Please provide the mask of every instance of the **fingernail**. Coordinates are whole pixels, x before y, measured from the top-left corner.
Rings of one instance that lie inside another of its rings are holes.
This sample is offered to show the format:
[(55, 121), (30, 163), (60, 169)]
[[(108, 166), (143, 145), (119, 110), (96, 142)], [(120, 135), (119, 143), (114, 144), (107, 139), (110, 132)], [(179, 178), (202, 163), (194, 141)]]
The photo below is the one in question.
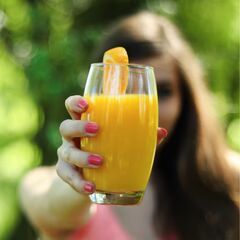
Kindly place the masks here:
[(93, 193), (95, 190), (95, 186), (93, 184), (89, 183), (85, 183), (84, 187), (84, 191), (88, 193)]
[(162, 137), (164, 138), (168, 135), (168, 131), (164, 128), (162, 128), (160, 129)]
[(101, 156), (95, 155), (89, 155), (88, 158), (88, 163), (91, 165), (100, 166), (101, 165), (103, 160)]
[(91, 123), (87, 123), (85, 126), (85, 131), (88, 133), (96, 133), (97, 132), (99, 128), (97, 124), (96, 123), (90, 122)]
[(80, 109), (85, 109), (86, 108), (88, 104), (84, 99), (80, 99), (77, 105), (78, 105), (78, 107), (82, 108)]

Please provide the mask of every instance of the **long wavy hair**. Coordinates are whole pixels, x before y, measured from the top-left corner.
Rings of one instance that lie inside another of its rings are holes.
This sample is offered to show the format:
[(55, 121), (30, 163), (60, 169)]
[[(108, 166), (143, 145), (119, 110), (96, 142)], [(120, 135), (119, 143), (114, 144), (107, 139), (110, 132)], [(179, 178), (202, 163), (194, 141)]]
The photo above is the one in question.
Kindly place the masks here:
[(154, 224), (156, 232), (162, 236), (176, 231), (179, 238), (185, 240), (231, 240), (239, 238), (239, 218), (238, 214), (239, 208), (238, 196), (239, 190), (237, 185), (239, 173), (231, 169), (226, 158), (227, 149), (221, 129), (218, 124), (210, 102), (209, 92), (207, 90), (201, 65), (175, 25), (165, 18), (148, 12), (141, 12), (124, 19), (114, 26), (110, 31), (105, 33), (105, 37), (95, 53), (95, 59), (100, 61), (105, 50), (118, 46), (123, 46), (128, 51), (130, 62), (156, 56), (161, 57), (166, 54), (170, 54), (175, 61), (178, 70), (181, 92), (181, 111), (173, 131), (164, 145), (156, 151), (152, 177), (155, 194)]

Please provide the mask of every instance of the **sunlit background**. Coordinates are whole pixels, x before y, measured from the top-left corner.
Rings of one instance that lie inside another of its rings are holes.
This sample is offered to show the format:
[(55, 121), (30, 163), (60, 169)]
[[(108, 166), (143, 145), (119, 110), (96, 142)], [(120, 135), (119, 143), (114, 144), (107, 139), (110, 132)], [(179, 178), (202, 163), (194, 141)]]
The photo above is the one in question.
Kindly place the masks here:
[(227, 140), (230, 146), (235, 150), (240, 151), (239, 85), (239, 0), (222, 1), (212, 0), (170, 0), (161, 1), (147, 0), (117, 0), (21, 0), (0, 0), (0, 239), (17, 239), (23, 240), (34, 239), (35, 234), (20, 211), (17, 195), (17, 187), (22, 176), (30, 169), (40, 165), (50, 165), (56, 162), (56, 150), (61, 141), (58, 131), (59, 123), (67, 116), (64, 106), (64, 100), (67, 96), (75, 94), (82, 94), (88, 68), (91, 61), (91, 55), (110, 24), (122, 17), (140, 10), (149, 10), (168, 17), (178, 25), (200, 58), (206, 70), (209, 85), (212, 91), (219, 117), (225, 129)]

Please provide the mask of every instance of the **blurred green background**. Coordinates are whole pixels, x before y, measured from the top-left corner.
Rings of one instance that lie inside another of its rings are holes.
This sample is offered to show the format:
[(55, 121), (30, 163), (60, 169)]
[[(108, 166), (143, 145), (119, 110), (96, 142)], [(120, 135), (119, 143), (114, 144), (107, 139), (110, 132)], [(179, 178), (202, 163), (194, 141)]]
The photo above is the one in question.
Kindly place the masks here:
[(96, 47), (101, 37), (112, 22), (124, 16), (140, 10), (149, 10), (168, 17), (174, 21), (180, 28), (205, 66), (209, 85), (213, 93), (219, 118), (224, 126), (229, 145), (235, 150), (240, 151), (239, 85), (239, 0), (222, 1), (218, 0), (173, 0), (169, 1), (143, 0), (122, 0), (116, 1), (100, 0), (0, 0), (0, 163), (0, 239), (17, 239), (23, 240), (34, 239), (35, 234), (20, 211), (17, 195), (17, 189), (20, 179), (28, 170), (41, 164), (46, 165), (54, 164), (57, 160), (56, 151), (61, 141), (58, 131), (59, 123), (67, 117), (63, 102), (67, 96), (75, 94), (82, 94), (85, 81), (91, 58), (91, 54)]

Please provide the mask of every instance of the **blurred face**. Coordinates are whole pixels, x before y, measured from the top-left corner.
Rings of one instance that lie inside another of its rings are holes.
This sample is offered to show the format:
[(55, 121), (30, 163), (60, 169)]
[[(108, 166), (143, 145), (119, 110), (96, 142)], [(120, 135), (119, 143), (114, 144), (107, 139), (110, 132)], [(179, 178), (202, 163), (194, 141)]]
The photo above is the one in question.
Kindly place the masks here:
[(159, 126), (167, 129), (170, 135), (174, 127), (181, 110), (181, 98), (179, 78), (176, 65), (172, 57), (167, 55), (165, 56), (158, 56), (142, 60), (133, 61), (135, 63), (153, 66), (154, 70), (156, 79), (158, 94), (159, 104)]

